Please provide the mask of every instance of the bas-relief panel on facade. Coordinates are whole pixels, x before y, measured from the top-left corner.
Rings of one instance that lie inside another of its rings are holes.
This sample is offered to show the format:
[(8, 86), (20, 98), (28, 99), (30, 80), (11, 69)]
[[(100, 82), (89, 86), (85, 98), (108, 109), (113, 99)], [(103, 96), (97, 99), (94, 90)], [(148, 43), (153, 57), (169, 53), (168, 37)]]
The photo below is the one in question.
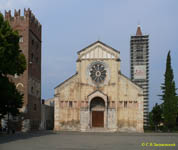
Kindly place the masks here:
[[(107, 131), (126, 131), (143, 132), (143, 102), (142, 89), (133, 83), (126, 77), (119, 73), (120, 69), (119, 52), (99, 41), (95, 42), (95, 43), (83, 50), (78, 52), (78, 58), (77, 73), (73, 76), (55, 88), (55, 130), (70, 130), (85, 131), (89, 131), (94, 128), (101, 128)], [(105, 55), (102, 51), (111, 53), (111, 55), (103, 60), (102, 59)], [(93, 59), (88, 62), (88, 58)]]

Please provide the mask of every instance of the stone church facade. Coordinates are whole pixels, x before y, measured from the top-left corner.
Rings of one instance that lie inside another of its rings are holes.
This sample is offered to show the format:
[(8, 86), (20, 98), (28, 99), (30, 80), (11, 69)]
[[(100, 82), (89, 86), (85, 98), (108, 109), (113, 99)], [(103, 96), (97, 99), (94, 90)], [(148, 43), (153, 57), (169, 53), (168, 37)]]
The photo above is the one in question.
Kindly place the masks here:
[(143, 90), (139, 86), (134, 83), (128, 78), (121, 73), (120, 66), (120, 52), (105, 44), (100, 41), (96, 41), (96, 42), (92, 44), (78, 52), (78, 58), (76, 62), (77, 69), (75, 74), (55, 88), (55, 94), (54, 99), (55, 103), (54, 130), (59, 131), (63, 130), (82, 131), (89, 131), (93, 129), (100, 128), (107, 131), (134, 132), (143, 132)]

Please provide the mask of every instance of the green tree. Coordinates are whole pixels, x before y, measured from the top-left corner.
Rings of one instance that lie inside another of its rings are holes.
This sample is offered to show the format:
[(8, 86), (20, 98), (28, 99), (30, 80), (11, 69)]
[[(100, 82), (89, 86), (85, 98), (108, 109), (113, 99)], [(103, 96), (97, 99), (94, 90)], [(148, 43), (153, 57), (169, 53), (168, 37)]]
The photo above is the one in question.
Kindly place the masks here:
[(25, 57), (21, 52), (19, 45), (19, 40), (20, 36), (19, 36), (17, 31), (13, 31), (13, 30), (9, 24), (8, 21), (5, 21), (3, 16), (0, 12), (0, 75), (4, 76), (17, 74), (18, 75), (22, 74), (26, 68), (26, 62)]
[(173, 70), (171, 66), (171, 60), (170, 51), (169, 51), (167, 56), (166, 69), (164, 77), (164, 82), (161, 88), (162, 88), (162, 93), (163, 93), (162, 97), (163, 103), (163, 111), (164, 125), (168, 130), (172, 130), (176, 125), (177, 108), (177, 104), (176, 91), (174, 77)]
[(17, 115), (19, 112), (19, 108), (21, 108), (23, 103), (22, 98), (23, 100), (23, 95), (17, 91), (16, 87), (14, 83), (9, 81), (10, 74), (11, 76), (15, 75), (15, 74), (19, 75), (23, 73), (26, 68), (26, 62), (25, 57), (21, 52), (19, 45), (19, 40), (20, 36), (19, 36), (17, 31), (13, 31), (13, 30), (9, 24), (8, 21), (5, 21), (3, 16), (0, 12), (0, 115), (1, 119), (5, 114)]
[[(177, 130), (178, 128), (178, 110), (177, 113), (176, 122)], [(176, 97), (177, 99), (177, 111), (178, 109), (178, 96)]]
[(153, 115), (152, 111), (148, 113), (150, 114), (148, 116), (149, 122), (149, 128), (152, 130), (154, 127), (153, 119)]
[(10, 115), (15, 116), (19, 114), (19, 112), (18, 108), (21, 108), (23, 104), (22, 97), (23, 99), (23, 94), (19, 92), (16, 88), (14, 83), (9, 81), (7, 77), (0, 77), (0, 85), (4, 85), (3, 86), (0, 86), (0, 88), (1, 102), (0, 109), (2, 113), (0, 115), (1, 119), (3, 116), (7, 114), (12, 114)]
[(160, 106), (161, 105), (159, 105), (156, 103), (152, 110), (152, 120), (155, 127), (155, 130), (157, 130), (158, 125), (161, 123), (162, 119), (162, 110)]

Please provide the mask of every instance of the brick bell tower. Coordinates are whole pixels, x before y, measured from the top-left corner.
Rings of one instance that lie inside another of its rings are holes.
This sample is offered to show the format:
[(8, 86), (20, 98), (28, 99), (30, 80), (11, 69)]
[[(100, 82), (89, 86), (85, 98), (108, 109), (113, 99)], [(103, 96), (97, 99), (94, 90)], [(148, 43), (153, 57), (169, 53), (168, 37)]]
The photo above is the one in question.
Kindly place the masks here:
[(22, 92), (24, 95), (24, 105), (21, 111), (24, 112), (24, 116), (22, 121), (21, 124), (21, 130), (27, 131), (30, 130), (35, 130), (39, 129), (40, 124), (41, 120), (41, 25), (35, 17), (31, 10), (29, 8), (28, 10), (24, 9), (24, 16), (21, 16), (20, 11), (21, 10), (15, 10), (14, 12), (14, 16), (11, 16), (11, 11), (5, 11), (5, 20), (7, 20), (10, 24), (13, 29), (18, 31), (20, 38), (19, 43), (21, 51), (23, 52), (26, 58), (27, 68), (24, 73), (20, 76), (15, 75), (12, 79), (15, 83), (18, 90)]
[(143, 35), (141, 29), (140, 25), (138, 25), (136, 33), (136, 35), (132, 36), (131, 35), (130, 44), (130, 66), (131, 80), (137, 84), (143, 89), (144, 103), (144, 117), (144, 126), (147, 126), (148, 124), (149, 103), (149, 35)]

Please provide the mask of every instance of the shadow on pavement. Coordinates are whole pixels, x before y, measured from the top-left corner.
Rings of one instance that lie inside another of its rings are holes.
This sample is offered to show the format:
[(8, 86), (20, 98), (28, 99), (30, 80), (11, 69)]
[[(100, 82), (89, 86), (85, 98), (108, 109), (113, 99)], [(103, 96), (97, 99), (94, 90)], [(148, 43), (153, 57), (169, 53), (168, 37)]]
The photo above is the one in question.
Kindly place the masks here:
[(0, 144), (11, 142), (19, 140), (29, 139), (35, 137), (46, 136), (52, 134), (56, 134), (55, 132), (51, 131), (35, 131), (31, 132), (27, 132), (27, 133), (20, 132), (13, 134), (0, 134)]
[(98, 132), (89, 132), (67, 131), (63, 131), (57, 132), (50, 130), (46, 130), (44, 131), (36, 131), (24, 133), (20, 132), (13, 134), (8, 134), (10, 135), (4, 134), (0, 134), (0, 144), (8, 143), (9, 142), (13, 142), (15, 141), (28, 139), (36, 137), (52, 135), (65, 136), (74, 136), (75, 138), (76, 134), (78, 136), (82, 135), (82, 137), (85, 136), (94, 136), (101, 137), (105, 136), (126, 137), (143, 137), (141, 138), (149, 137), (153, 137), (157, 136), (158, 138), (161, 137), (165, 136), (170, 137), (178, 137), (178, 133), (121, 133), (117, 132), (113, 133), (109, 132), (108, 133)]

